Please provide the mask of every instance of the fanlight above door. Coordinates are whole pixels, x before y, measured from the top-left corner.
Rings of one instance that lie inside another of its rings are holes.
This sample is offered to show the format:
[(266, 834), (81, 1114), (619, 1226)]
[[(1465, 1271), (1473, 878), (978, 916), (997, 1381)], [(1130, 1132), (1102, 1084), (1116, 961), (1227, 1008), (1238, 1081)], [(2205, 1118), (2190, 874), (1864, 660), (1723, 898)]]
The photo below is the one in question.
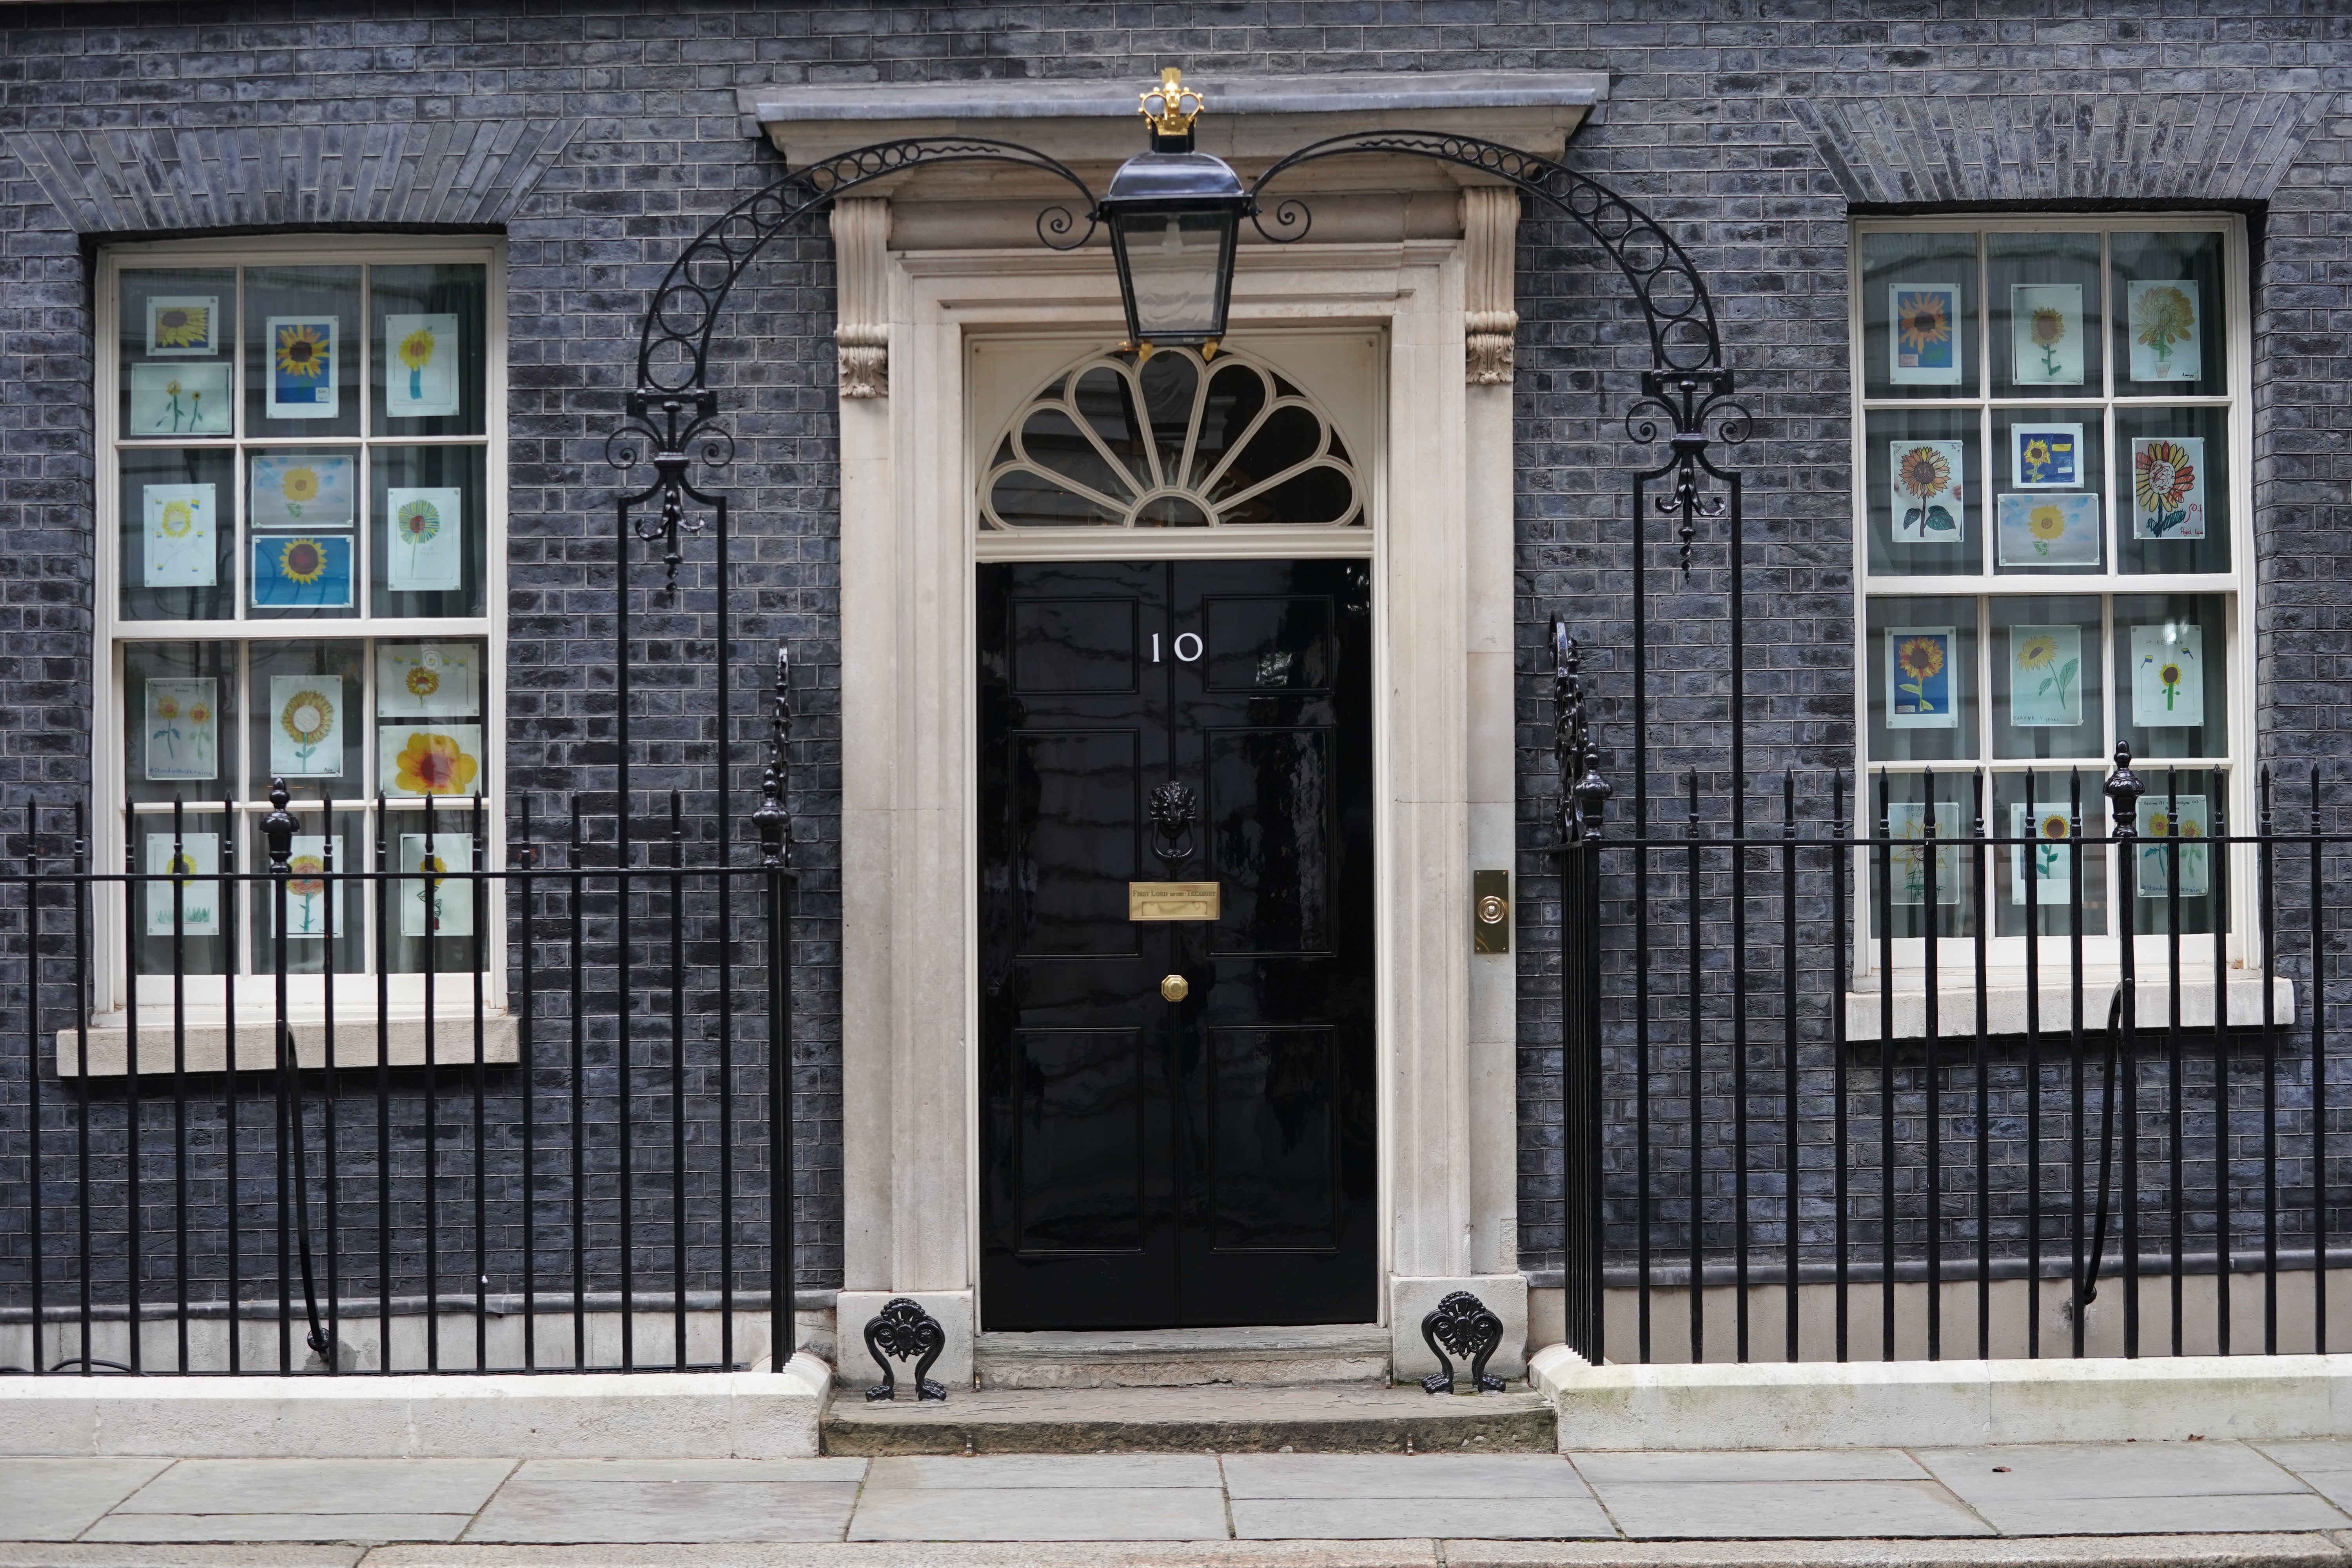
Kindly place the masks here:
[(1360, 526), (1366, 521), (1359, 479), (1346, 447), (1328, 416), (1298, 387), (1247, 353), (1227, 351), (1208, 362), (1192, 348), (1161, 349), (1141, 363), (1107, 353), (1054, 378), (1018, 412), (996, 445), (979, 492), (982, 528), (992, 530), (1066, 527)]

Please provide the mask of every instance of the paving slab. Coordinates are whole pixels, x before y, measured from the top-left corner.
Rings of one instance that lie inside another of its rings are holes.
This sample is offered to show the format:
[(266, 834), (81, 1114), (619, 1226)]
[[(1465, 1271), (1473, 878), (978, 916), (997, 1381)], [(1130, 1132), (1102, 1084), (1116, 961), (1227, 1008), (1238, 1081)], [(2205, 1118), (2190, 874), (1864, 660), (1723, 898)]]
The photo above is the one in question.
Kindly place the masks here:
[(2312, 1470), (2352, 1472), (2352, 1439), (2298, 1439), (2276, 1441), (2257, 1441), (2247, 1445), (2298, 1474)]
[(2293, 1494), (2235, 1494), (2168, 1498), (2074, 1498), (1978, 1505), (1977, 1511), (2002, 1533), (2013, 1535), (2108, 1535), (2141, 1532), (2173, 1534), (2236, 1533), (2258, 1531), (2314, 1531), (2345, 1528), (2352, 1520), (2321, 1497), (2306, 1492)]
[(2337, 1507), (2352, 1510), (2352, 1441), (2319, 1440), (2250, 1444)]
[(2229, 1442), (2193, 1443), (2018, 1445), (1920, 1451), (1919, 1459), (1958, 1496), (2005, 1534), (2230, 1533), (2252, 1531), (2317, 1531), (2352, 1527), (2352, 1519), (2271, 1458), (2249, 1446)]
[[(570, 1546), (389, 1545), (368, 1552), (363, 1568), (1438, 1568), (1440, 1542), (1425, 1540), (1378, 1542), (1066, 1542), (673, 1544), (615, 1549)], [(1685, 1542), (1445, 1541), (1444, 1568), (2346, 1568), (2352, 1556), (2324, 1535), (2264, 1534), (2231, 1536), (1870, 1541), (1688, 1542)], [(0, 1555), (0, 1568), (99, 1568), (99, 1559), (22, 1564)], [(206, 1559), (187, 1568), (213, 1568), (221, 1559)], [(125, 1557), (124, 1568), (148, 1561)]]
[(864, 1479), (868, 1461), (855, 1458), (720, 1459), (688, 1458), (620, 1459), (527, 1459), (512, 1478), (517, 1481), (676, 1481), (724, 1483), (752, 1482), (858, 1481)]
[(2207, 1441), (2196, 1443), (1996, 1445), (1961, 1448), (1919, 1449), (1915, 1457), (1936, 1477), (1969, 1502), (2002, 1503), (2028, 1500), (2151, 1498), (2301, 1492), (2307, 1489), (2285, 1468), (2252, 1447), (2235, 1442)]
[(1215, 1488), (1143, 1487), (1043, 1488), (1002, 1487), (877, 1489), (870, 1481), (851, 1521), (850, 1541), (951, 1542), (994, 1541), (1222, 1541), (1229, 1536), (1223, 1491)]
[(1127, 1489), (1217, 1488), (1223, 1484), (1217, 1459), (1212, 1455), (987, 1455), (955, 1458), (910, 1456), (872, 1459), (866, 1479), (869, 1490), (1008, 1488), (1039, 1489), (1116, 1488)]
[(1660, 1542), (1444, 1542), (1446, 1568), (2341, 1568), (2350, 1555), (2324, 1535), (2255, 1534), (2230, 1536), (2158, 1536), (1894, 1541), (1818, 1540)]
[(1625, 1535), (1634, 1538), (1786, 1539), (1861, 1537), (1984, 1536), (1994, 1531), (1933, 1480), (1717, 1481), (1704, 1484), (1594, 1481), (1594, 1490)]
[(117, 1513), (103, 1518), (84, 1533), (84, 1542), (440, 1542), (456, 1540), (470, 1521), (470, 1514), (310, 1513), (236, 1514)]
[(667, 1480), (562, 1481), (518, 1479), (508, 1483), (463, 1531), (466, 1541), (636, 1544), (661, 1542), (835, 1541), (842, 1539), (858, 1499), (856, 1479), (791, 1482)]
[(1854, 1449), (1653, 1452), (1573, 1452), (1569, 1458), (1589, 1482), (1674, 1483), (1912, 1480), (1930, 1479), (1928, 1471), (1908, 1454), (1892, 1447)]
[(1189, 1542), (1087, 1542), (909, 1543), (890, 1542), (663, 1544), (626, 1548), (472, 1544), (383, 1546), (368, 1552), (363, 1568), (1441, 1568), (1434, 1541), (1425, 1540), (1358, 1542), (1207, 1541)]
[[(1238, 1502), (1245, 1499), (1535, 1499), (1591, 1500), (1591, 1492), (1571, 1465), (1559, 1456), (1506, 1455), (1229, 1455), (1221, 1461), (1228, 1496)], [(1299, 1530), (1295, 1536), (1317, 1533)]]
[(130, 1497), (114, 1510), (117, 1514), (470, 1514), (479, 1509), (516, 1465), (513, 1459), (283, 1458), (183, 1459)]
[(1388, 1540), (1417, 1536), (1498, 1539), (1617, 1539), (1617, 1529), (1601, 1508), (1589, 1498), (1339, 1498), (1235, 1500), (1230, 1504), (1234, 1534), (1240, 1539)]
[(22, 1542), (72, 1540), (110, 1510), (155, 1477), (172, 1462), (166, 1458), (0, 1458), (0, 1540)]
[(144, 1544), (71, 1542), (42, 1543), (0, 1543), (0, 1568), (354, 1568), (369, 1548), (354, 1543), (164, 1543)]

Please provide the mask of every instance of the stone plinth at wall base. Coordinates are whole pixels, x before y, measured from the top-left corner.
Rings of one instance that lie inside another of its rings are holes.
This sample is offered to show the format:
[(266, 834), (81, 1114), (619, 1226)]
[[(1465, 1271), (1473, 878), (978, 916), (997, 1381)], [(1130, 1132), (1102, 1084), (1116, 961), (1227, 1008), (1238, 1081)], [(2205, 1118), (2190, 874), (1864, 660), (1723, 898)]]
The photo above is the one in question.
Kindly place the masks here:
[(1961, 1446), (2077, 1441), (2230, 1439), (2257, 1440), (2352, 1436), (2352, 1355), (2256, 1356), (1967, 1362), (1830, 1363), (1591, 1366), (1563, 1346), (1553, 1344), (1530, 1357), (1529, 1379), (1556, 1409), (1561, 1451)]
[[(928, 1375), (946, 1387), (951, 1400), (959, 1391), (969, 1392), (973, 1384), (974, 1298), (972, 1291), (844, 1291), (839, 1292), (836, 1304), (838, 1385), (862, 1398), (864, 1391), (881, 1383), (883, 1369), (868, 1352), (864, 1337), (866, 1325), (892, 1299), (909, 1298), (939, 1321), (945, 1334), (943, 1350)], [(891, 1362), (900, 1400), (916, 1400), (914, 1374), (919, 1358)]]
[(9, 1377), (0, 1380), (0, 1455), (19, 1456), (331, 1457), (800, 1458), (817, 1455), (820, 1423), (831, 1393), (832, 1368), (804, 1352), (776, 1374), (761, 1367), (749, 1373), (331, 1377)]
[[(1440, 1370), (1422, 1335), (1423, 1318), (1455, 1290), (1467, 1290), (1479, 1298), (1503, 1322), (1503, 1336), (1487, 1366), (1487, 1373), (1507, 1378), (1518, 1377), (1527, 1370), (1528, 1288), (1524, 1274), (1510, 1274), (1470, 1277), (1391, 1277), (1391, 1310), (1392, 1376), (1399, 1383), (1415, 1382)], [(1469, 1393), (1467, 1363), (1454, 1361), (1457, 1394)]]

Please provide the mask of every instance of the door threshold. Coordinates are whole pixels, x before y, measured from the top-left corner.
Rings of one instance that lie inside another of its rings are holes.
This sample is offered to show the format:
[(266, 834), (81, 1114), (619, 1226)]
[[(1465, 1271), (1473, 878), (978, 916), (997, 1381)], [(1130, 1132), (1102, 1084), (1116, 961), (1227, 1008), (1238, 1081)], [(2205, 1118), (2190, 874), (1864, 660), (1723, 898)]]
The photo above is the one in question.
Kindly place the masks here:
[(1209, 1385), (1290, 1386), (1309, 1384), (1386, 1384), (1391, 1373), (1391, 1338), (1388, 1329), (1373, 1324), (1093, 1331), (986, 1331), (974, 1338), (974, 1368), (983, 1388), (1061, 1389)]
[(946, 1401), (870, 1404), (856, 1397), (835, 1400), (824, 1420), (824, 1451), (836, 1455), (1158, 1452), (1170, 1453), (1234, 1452), (1545, 1453), (1557, 1451), (1557, 1415), (1540, 1395), (1514, 1382), (1512, 1393), (1432, 1396), (1418, 1389), (1343, 1384), (1297, 1387), (1271, 1395), (1255, 1388), (1216, 1388), (952, 1391)]

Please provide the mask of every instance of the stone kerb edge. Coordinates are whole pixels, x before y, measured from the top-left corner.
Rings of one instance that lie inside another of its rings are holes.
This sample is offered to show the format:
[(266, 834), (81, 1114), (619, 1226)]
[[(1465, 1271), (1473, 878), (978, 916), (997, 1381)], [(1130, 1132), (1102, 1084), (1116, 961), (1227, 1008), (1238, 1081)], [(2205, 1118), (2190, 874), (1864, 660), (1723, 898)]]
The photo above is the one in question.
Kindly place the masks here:
[(2195, 1436), (2256, 1440), (2352, 1435), (2352, 1355), (1907, 1363), (1591, 1365), (1560, 1344), (1530, 1357), (1529, 1381), (1557, 1410), (1561, 1451), (1954, 1446), (2071, 1441), (2183, 1440)]
[(333, 1377), (13, 1377), (0, 1380), (0, 1455), (406, 1458), (431, 1457), (713, 1458), (776, 1458), (816, 1456), (819, 1426), (832, 1391), (832, 1368), (803, 1352), (782, 1372), (415, 1375)]

